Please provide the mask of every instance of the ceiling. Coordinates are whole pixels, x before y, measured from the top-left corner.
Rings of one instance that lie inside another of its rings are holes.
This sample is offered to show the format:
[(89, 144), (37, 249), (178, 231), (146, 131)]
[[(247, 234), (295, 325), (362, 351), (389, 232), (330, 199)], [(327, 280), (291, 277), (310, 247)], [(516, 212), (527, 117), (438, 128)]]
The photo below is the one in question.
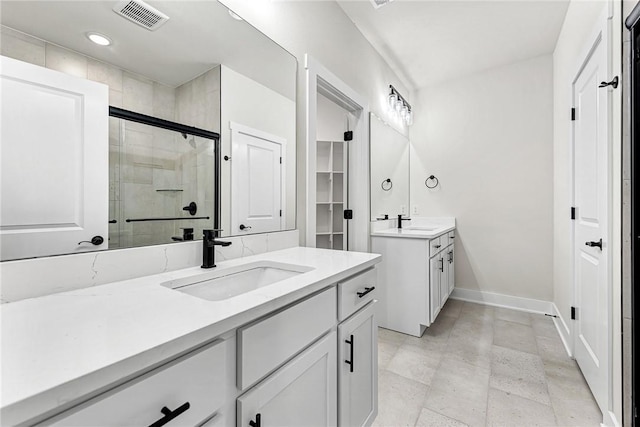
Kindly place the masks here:
[(376, 10), (370, 0), (336, 0), (340, 6), (363, 34), (385, 59), (405, 84), (416, 90), (427, 86), (436, 84), (495, 67), (509, 64), (553, 52), (569, 4), (568, 0), (518, 0), (496, 1), (473, 0), (469, 1), (445, 0), (396, 0)]

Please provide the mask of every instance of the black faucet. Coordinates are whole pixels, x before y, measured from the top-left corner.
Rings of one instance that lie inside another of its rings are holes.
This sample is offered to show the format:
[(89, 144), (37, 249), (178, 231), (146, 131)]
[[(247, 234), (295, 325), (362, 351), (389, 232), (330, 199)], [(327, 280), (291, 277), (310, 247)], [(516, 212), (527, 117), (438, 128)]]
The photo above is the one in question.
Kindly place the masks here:
[(232, 244), (232, 242), (227, 242), (219, 241), (215, 240), (216, 232), (222, 230), (204, 229), (203, 232), (203, 263), (201, 268), (211, 268), (216, 267), (215, 262), (215, 246), (220, 245), (224, 247), (228, 246)]
[(402, 221), (412, 220), (410, 219), (412, 218), (405, 218), (401, 217), (404, 215), (400, 214), (398, 216), (398, 221), (397, 219), (398, 224), (397, 228), (401, 229), (402, 227)]

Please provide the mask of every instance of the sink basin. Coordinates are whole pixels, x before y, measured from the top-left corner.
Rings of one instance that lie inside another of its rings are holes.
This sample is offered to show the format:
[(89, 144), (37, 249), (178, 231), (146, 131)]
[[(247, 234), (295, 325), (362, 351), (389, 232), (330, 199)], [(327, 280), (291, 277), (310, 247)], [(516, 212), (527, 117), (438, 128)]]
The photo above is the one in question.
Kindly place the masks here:
[(408, 227), (404, 227), (402, 228), (406, 230), (425, 231), (433, 231), (441, 227), (416, 226), (409, 226)]
[(200, 298), (211, 301), (221, 301), (253, 291), (313, 270), (312, 267), (297, 265), (272, 262), (258, 262), (245, 265), (212, 272), (173, 281), (162, 283), (162, 286)]

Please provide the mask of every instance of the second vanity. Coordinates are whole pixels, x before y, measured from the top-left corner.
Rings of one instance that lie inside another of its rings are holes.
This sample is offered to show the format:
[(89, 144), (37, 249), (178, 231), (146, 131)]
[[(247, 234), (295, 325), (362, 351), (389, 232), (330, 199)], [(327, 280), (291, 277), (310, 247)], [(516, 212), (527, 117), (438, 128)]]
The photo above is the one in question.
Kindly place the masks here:
[[(299, 425), (370, 425), (377, 414), (377, 329), (374, 317), (378, 255), (298, 247), (222, 262), (213, 270), (192, 268), (5, 304), (0, 309), (2, 320), (2, 425), (152, 425), (242, 426)], [(219, 284), (216, 292), (205, 289), (208, 282)]]
[[(378, 303), (376, 309), (376, 315), (379, 326), (418, 337), (433, 323), (455, 287), (454, 262), (455, 218), (415, 218), (411, 220), (403, 220), (402, 228), (390, 228), (374, 227), (371, 234), (372, 252), (381, 254), (383, 258), (378, 267)], [(389, 221), (394, 226), (396, 221)]]

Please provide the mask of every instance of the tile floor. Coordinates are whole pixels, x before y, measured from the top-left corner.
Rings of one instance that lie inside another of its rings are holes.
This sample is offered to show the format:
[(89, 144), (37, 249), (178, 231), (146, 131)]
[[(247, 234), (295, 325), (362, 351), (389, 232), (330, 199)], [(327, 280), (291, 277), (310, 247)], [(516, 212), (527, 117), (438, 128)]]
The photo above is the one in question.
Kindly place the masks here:
[(379, 412), (373, 426), (599, 426), (602, 416), (574, 360), (568, 357), (550, 317), (453, 300), (449, 300), (433, 325), (419, 338), (379, 328)]

